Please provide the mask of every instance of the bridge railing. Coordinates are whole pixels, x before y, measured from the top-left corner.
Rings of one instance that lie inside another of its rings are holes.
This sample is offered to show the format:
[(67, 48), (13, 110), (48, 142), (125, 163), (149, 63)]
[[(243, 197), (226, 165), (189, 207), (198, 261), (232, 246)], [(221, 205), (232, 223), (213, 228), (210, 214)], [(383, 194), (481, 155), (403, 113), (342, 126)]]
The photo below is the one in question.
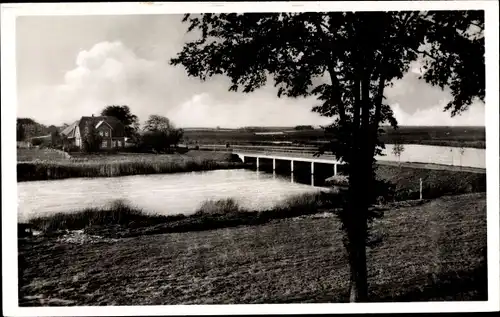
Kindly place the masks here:
[[(285, 147), (263, 146), (235, 146), (227, 148), (223, 145), (204, 145), (199, 147), (200, 150), (208, 150), (230, 152), (237, 151), (241, 152), (262, 153), (285, 153), (308, 154), (314, 154), (318, 152), (318, 149), (314, 147)], [(329, 152), (325, 152), (325, 155), (333, 155), (333, 153)]]

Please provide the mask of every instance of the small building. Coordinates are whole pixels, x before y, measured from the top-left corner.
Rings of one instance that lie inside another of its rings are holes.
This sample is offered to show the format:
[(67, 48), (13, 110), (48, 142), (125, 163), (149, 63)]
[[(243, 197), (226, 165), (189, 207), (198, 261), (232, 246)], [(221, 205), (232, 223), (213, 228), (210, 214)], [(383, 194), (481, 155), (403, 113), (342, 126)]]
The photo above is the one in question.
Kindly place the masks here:
[(92, 124), (102, 139), (101, 148), (102, 149), (121, 148), (125, 146), (125, 127), (117, 118), (110, 116), (95, 116), (84, 116), (79, 120), (76, 121), (64, 129), (61, 133), (71, 145), (79, 148), (83, 147), (82, 139), (85, 128), (88, 124)]

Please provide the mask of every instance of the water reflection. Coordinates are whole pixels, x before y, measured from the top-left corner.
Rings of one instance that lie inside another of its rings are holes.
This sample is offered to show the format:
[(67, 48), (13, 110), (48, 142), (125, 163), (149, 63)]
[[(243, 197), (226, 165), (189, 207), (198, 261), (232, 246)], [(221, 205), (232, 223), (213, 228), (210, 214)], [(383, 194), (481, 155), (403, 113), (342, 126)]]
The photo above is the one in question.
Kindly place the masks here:
[(20, 220), (25, 220), (38, 215), (61, 212), (68, 212), (90, 207), (101, 207), (119, 198), (150, 212), (165, 214), (194, 213), (203, 201), (229, 198), (233, 198), (243, 207), (254, 210), (271, 208), (292, 196), (329, 189), (321, 187), (321, 177), (317, 176), (312, 179), (309, 172), (291, 174), (286, 171), (282, 172), (269, 170), (221, 170), (201, 172), (170, 174), (142, 175), (108, 178), (86, 178), (18, 183), (18, 214)]

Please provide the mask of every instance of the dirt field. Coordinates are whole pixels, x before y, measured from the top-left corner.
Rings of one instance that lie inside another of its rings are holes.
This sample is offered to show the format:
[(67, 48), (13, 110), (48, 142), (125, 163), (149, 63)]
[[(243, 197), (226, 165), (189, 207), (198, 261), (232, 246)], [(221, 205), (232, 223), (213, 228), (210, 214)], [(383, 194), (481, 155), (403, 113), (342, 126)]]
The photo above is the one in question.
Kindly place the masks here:
[[(19, 239), (19, 297), (21, 306), (44, 305), (126, 305), (270, 303), (338, 302), (347, 301), (348, 266), (342, 244), (340, 226), (335, 218), (309, 217), (275, 221), (264, 225), (172, 234), (165, 234), (113, 240), (106, 240), (74, 233), (60, 240), (43, 238)], [(374, 225), (375, 238), (381, 240), (381, 244), (370, 250), (368, 255), (370, 296), (373, 301), (482, 300), (486, 297), (485, 249), (486, 245), (486, 193), (441, 197), (417, 207), (405, 207), (387, 211), (385, 217)]]

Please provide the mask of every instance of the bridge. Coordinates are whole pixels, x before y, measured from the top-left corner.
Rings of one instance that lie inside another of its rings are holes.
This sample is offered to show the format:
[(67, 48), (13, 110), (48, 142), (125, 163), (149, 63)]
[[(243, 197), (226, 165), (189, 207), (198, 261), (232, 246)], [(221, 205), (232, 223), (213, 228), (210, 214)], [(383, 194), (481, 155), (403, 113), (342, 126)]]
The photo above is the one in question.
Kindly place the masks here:
[(320, 164), (326, 164), (333, 165), (333, 171), (334, 175), (337, 175), (337, 166), (345, 163), (334, 158), (334, 156), (330, 155), (324, 155), (320, 158), (314, 157), (311, 153), (310, 155), (302, 154), (300, 158), (296, 153), (262, 153), (238, 151), (232, 151), (246, 164), (248, 158), (256, 158), (256, 166), (258, 170), (260, 163), (262, 159), (272, 160), (273, 164), (273, 171), (276, 170), (276, 160), (285, 161), (290, 161), (290, 170), (293, 174), (294, 170), (294, 162), (303, 162), (310, 163), (311, 169), (311, 174), (314, 174), (314, 167), (315, 163)]

